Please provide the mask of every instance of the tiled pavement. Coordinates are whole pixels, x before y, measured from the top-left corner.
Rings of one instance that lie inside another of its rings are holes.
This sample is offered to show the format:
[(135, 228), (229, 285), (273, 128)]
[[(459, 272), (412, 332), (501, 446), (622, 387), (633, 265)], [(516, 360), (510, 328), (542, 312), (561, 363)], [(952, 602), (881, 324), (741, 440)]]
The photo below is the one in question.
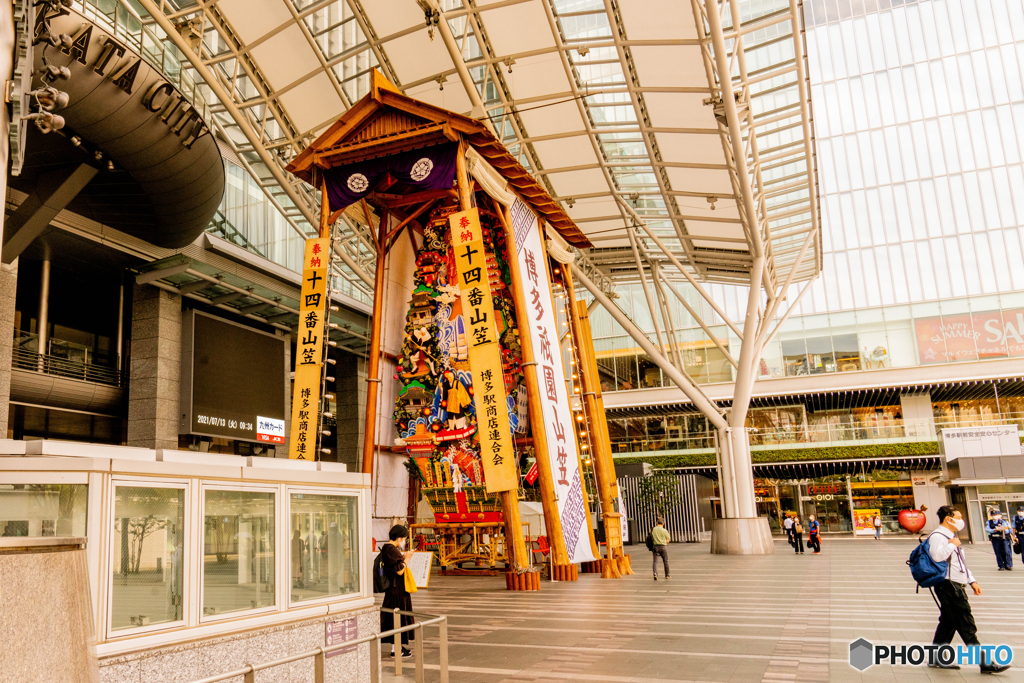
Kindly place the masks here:
[[(500, 577), (431, 577), (431, 587), (415, 594), (416, 611), (448, 615), (451, 683), (550, 683), (560, 681), (607, 683), (693, 683), (734, 681), (943, 682), (980, 679), (977, 667), (951, 672), (911, 666), (874, 666), (862, 674), (848, 666), (848, 644), (861, 636), (875, 643), (930, 643), (938, 612), (928, 592), (916, 593), (905, 562), (914, 544), (909, 540), (825, 539), (822, 555), (795, 555), (784, 542), (776, 542), (777, 555), (765, 557), (710, 556), (708, 544), (670, 545), (671, 581), (652, 581), (649, 554), (643, 546), (632, 547), (635, 575), (612, 581), (584, 574), (574, 583), (543, 583), (540, 593), (509, 593)], [(966, 556), (985, 593), (971, 600), (983, 644), (1013, 644), (1018, 667), (991, 680), (1024, 682), (1024, 566), (1011, 573), (997, 572), (991, 549), (985, 546), (966, 547)], [(436, 631), (431, 629), (425, 642), (428, 682), (438, 680)], [(386, 668), (383, 681), (414, 681), (410, 661), (401, 678)]]

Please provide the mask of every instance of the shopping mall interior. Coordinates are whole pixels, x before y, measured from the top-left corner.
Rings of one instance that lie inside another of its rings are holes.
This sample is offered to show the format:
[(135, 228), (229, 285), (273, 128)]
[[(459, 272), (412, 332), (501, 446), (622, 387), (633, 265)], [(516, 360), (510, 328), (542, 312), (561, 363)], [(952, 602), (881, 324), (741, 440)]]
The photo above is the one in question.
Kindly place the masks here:
[[(956, 536), (985, 593), (970, 597), (982, 641), (1022, 650), (1024, 586), (1007, 569), (1024, 522), (1024, 5), (1016, 0), (17, 0), (0, 9), (0, 66), (5, 82), (0, 173), (6, 196), (0, 254), (0, 632), (13, 634), (0, 659), (3, 680), (121, 682), (577, 681), (650, 683), (785, 680), (959, 679), (957, 674), (887, 660), (859, 669), (851, 643), (929, 644), (939, 610), (906, 570), (907, 558), (947, 505), (965, 520)], [(806, 562), (792, 536), (797, 516), (819, 543)], [(1012, 526), (992, 535), (997, 514)]]

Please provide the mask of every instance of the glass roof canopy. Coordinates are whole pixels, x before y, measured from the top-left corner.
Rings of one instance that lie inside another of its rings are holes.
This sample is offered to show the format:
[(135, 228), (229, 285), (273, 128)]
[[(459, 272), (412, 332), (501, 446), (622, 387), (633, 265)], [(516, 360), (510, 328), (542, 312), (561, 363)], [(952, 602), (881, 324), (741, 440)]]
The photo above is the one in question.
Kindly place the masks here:
[[(605, 288), (640, 277), (628, 233), (635, 230), (649, 264), (657, 261), (668, 278), (682, 278), (669, 256), (697, 280), (747, 284), (753, 255), (764, 254), (767, 266), (763, 283), (773, 299), (780, 285), (810, 280), (820, 271), (821, 257), (809, 98), (797, 0), (410, 0), (134, 0), (180, 49), (184, 64), (205, 87), (217, 128), (297, 233), (311, 234), (317, 214), (313, 193), (282, 170), (291, 159), (368, 90), (370, 69), (377, 68), (409, 96), (490, 122), (497, 135), (563, 206), (595, 246), (584, 257)], [(344, 262), (340, 274), (361, 290), (372, 290), (373, 248), (365, 226), (346, 214), (339, 253)], [(656, 234), (668, 255), (650, 238)]]

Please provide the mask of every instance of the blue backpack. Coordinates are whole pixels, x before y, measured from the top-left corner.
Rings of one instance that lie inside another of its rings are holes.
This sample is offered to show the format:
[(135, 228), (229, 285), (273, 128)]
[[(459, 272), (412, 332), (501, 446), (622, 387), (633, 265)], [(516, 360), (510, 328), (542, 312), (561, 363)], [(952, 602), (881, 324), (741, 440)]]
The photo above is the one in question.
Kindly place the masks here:
[(912, 552), (907, 562), (910, 568), (913, 577), (918, 584), (917, 593), (921, 587), (931, 588), (947, 579), (950, 567), (949, 562), (937, 562), (932, 559), (929, 550), (931, 535), (922, 541)]

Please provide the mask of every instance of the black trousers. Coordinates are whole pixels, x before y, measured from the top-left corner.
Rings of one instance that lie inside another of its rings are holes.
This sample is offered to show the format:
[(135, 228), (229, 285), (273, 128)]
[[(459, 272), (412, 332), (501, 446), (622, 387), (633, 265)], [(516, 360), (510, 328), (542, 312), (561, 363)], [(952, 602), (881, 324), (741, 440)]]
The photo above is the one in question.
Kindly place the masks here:
[(667, 547), (664, 545), (654, 545), (653, 556), (653, 572), (656, 577), (657, 575), (657, 565), (658, 557), (661, 557), (663, 564), (665, 576), (669, 578), (670, 574), (667, 552)]
[(818, 533), (810, 533), (808, 539), (808, 545), (816, 552), (820, 552), (821, 547), (820, 542), (820, 537)]
[(790, 545), (794, 545), (793, 532), (793, 530), (791, 526), (790, 528), (786, 529), (787, 540)]
[(793, 546), (796, 553), (804, 553), (804, 548), (803, 535), (794, 531), (793, 534)]
[(933, 644), (950, 644), (954, 635), (958, 633), (965, 644), (970, 645), (980, 644), (977, 638), (977, 628), (971, 610), (967, 594), (967, 585), (953, 582), (947, 579), (933, 588), (934, 592), (940, 604), (939, 622), (934, 635)]

